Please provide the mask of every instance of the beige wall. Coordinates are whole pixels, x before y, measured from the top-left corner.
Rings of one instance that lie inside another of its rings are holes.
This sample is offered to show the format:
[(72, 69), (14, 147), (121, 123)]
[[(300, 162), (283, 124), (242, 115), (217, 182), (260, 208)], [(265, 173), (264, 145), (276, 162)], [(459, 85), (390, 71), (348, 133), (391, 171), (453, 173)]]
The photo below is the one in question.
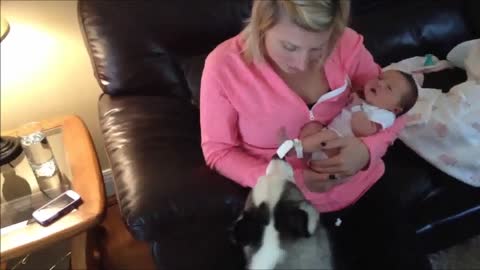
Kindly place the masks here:
[(94, 77), (88, 54), (84, 45), (77, 18), (77, 1), (19, 1), (15, 0), (9, 1), (1, 0), (1, 14), (10, 24), (10, 32), (0, 44), (1, 54), (1, 129), (6, 130), (14, 128), (26, 122), (44, 119), (65, 114), (77, 114), (85, 121), (93, 137), (102, 168), (106, 169), (110, 168), (105, 154), (98, 119), (97, 101), (101, 91)]

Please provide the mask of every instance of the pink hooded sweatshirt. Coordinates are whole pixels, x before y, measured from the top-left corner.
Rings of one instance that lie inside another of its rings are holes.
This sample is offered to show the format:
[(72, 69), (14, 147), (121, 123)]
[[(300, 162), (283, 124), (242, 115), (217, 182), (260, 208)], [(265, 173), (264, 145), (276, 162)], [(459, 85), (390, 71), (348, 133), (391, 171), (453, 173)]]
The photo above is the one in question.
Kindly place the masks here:
[[(242, 57), (243, 41), (240, 34), (219, 45), (207, 56), (201, 82), (200, 109), (201, 132), (203, 153), (208, 166), (243, 186), (253, 187), (259, 177), (264, 174), (269, 161), (279, 145), (278, 138), (279, 130), (285, 129), (289, 138), (297, 138), (303, 125), (312, 120), (318, 121), (326, 125), (339, 113), (346, 104), (352, 87), (356, 89), (362, 88), (368, 80), (378, 76), (381, 70), (363, 44), (363, 37), (348, 27), (339, 40), (336, 47), (326, 61), (324, 66), (325, 74), (331, 90), (320, 97), (316, 104), (310, 110), (307, 105), (275, 72), (267, 62), (246, 62)], [(405, 123), (403, 117), (399, 117), (392, 126), (372, 136), (361, 138), (370, 151), (370, 161), (368, 167), (351, 177), (349, 181), (323, 193), (314, 193), (305, 188), (303, 176), (304, 162), (294, 158), (288, 158), (294, 169), (296, 183), (308, 200), (312, 202), (319, 211), (324, 212), (339, 210), (355, 203), (383, 174), (385, 169), (382, 157)]]

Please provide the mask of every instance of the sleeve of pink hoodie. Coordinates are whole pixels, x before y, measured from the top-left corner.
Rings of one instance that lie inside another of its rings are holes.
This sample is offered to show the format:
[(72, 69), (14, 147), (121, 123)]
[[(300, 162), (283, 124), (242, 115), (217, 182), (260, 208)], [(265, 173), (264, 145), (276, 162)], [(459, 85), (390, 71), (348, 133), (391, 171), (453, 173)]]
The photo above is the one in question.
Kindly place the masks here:
[[(365, 47), (363, 43), (363, 36), (355, 32), (354, 30), (347, 28), (341, 39), (338, 47), (344, 64), (351, 80), (353, 89), (359, 89), (363, 88), (367, 81), (378, 76), (381, 72), (380, 65), (376, 64), (371, 54)], [(392, 126), (371, 136), (360, 138), (369, 150), (370, 156), (370, 164), (374, 161), (381, 159), (386, 152), (389, 145), (391, 145), (405, 125), (405, 121), (404, 117), (397, 118)]]
[(219, 173), (243, 186), (253, 187), (259, 177), (265, 173), (268, 161), (248, 154), (242, 149), (238, 133), (238, 113), (230, 102), (220, 79), (219, 70), (215, 70), (222, 64), (215, 62), (220, 59), (212, 59), (210, 55), (206, 61), (201, 80), (200, 107), (200, 120), (201, 126), (202, 148), (205, 160), (209, 167), (218, 171)]

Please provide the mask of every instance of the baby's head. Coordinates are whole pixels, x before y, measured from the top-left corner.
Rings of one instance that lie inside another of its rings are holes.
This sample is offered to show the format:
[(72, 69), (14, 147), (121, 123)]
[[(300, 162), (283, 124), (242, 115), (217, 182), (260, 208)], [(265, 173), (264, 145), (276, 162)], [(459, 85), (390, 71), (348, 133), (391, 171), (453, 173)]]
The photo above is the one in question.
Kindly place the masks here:
[(378, 77), (367, 82), (364, 88), (363, 94), (366, 102), (377, 107), (388, 110), (399, 116), (405, 113), (413, 107), (418, 97), (418, 88), (413, 77), (409, 74), (398, 70), (387, 70), (380, 74)]

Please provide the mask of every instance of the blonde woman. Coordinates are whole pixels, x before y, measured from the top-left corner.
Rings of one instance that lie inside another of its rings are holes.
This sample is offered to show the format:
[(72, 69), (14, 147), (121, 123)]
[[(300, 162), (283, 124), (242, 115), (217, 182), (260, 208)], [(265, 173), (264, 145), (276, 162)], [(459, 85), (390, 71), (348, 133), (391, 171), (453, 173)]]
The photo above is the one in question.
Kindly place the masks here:
[[(280, 1), (262, 0), (253, 3), (251, 16), (245, 28), (241, 33), (217, 46), (207, 57), (202, 77), (200, 104), (202, 147), (206, 163), (218, 172), (243, 186), (252, 187), (265, 171), (267, 164), (279, 145), (279, 133), (288, 138), (297, 138), (303, 126), (310, 121), (317, 121), (326, 125), (340, 112), (347, 102), (352, 89), (361, 89), (368, 80), (377, 77), (381, 70), (363, 44), (363, 37), (346, 26), (349, 18), (350, 0), (284, 0)], [(320, 212), (331, 212), (334, 217), (344, 209), (351, 209), (353, 204), (384, 174), (384, 164), (381, 158), (404, 125), (404, 119), (400, 116), (392, 126), (372, 136), (360, 138), (348, 137), (326, 141), (319, 138), (302, 141), (304, 152), (309, 153), (322, 149), (339, 148), (339, 154), (326, 160), (307, 162), (301, 159), (289, 158), (295, 169), (295, 181), (304, 194)], [(346, 176), (351, 176), (345, 184), (339, 181)]]

